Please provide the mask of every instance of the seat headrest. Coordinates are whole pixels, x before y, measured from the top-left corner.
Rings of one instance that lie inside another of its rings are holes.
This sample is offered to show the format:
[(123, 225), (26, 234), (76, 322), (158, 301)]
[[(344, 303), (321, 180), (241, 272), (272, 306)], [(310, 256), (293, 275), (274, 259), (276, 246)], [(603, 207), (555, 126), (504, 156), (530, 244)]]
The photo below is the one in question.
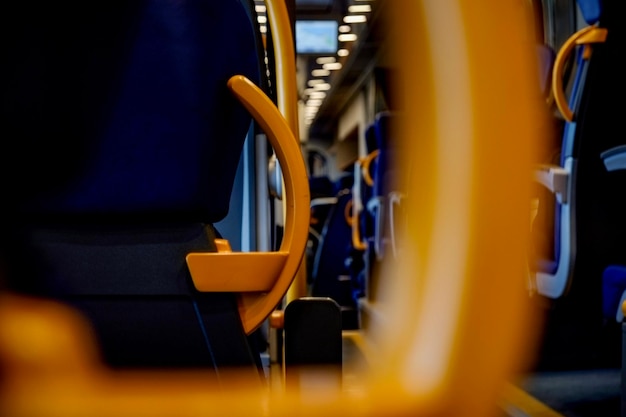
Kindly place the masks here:
[(592, 25), (598, 22), (602, 11), (603, 5), (603, 0), (577, 0), (578, 5), (580, 9), (581, 13), (587, 24)]
[(11, 34), (1, 41), (6, 54), (3, 80), (8, 88), (3, 100), (14, 105), (2, 107), (2, 126), (11, 133), (8, 153), (27, 174), (13, 190), (22, 194), (25, 211), (36, 217), (57, 216), (76, 219), (113, 216), (143, 219), (150, 217), (166, 220), (170, 216), (183, 216), (185, 221), (217, 222), (226, 215), (242, 146), (251, 124), (251, 118), (226, 87), (232, 75), (243, 74), (259, 85), (261, 77), (262, 48), (250, 2), (236, 0), (198, 1), (129, 0), (85, 5), (78, 3), (37, 2), (35, 6), (12, 1), (2, 9)]

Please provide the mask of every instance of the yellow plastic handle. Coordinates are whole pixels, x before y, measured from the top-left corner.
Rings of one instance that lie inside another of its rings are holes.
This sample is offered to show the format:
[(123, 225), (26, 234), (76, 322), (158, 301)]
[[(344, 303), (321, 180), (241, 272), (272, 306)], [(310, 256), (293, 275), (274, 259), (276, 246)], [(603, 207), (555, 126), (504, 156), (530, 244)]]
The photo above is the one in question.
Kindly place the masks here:
[(352, 246), (357, 250), (363, 250), (367, 249), (367, 242), (363, 241), (360, 231), (359, 211), (355, 204), (354, 205), (352, 199), (349, 205), (346, 206), (346, 211), (345, 215), (348, 223), (351, 227), (351, 234)]
[(303, 257), (308, 235), (310, 216), (310, 194), (307, 174), (303, 158), (299, 147), (288, 124), (269, 97), (244, 76), (238, 75), (230, 78), (227, 85), (262, 128), (275, 151), (283, 171), (284, 181), (284, 199), (286, 206), (284, 234), (279, 250), (275, 252), (199, 252), (189, 253), (186, 258), (187, 264), (196, 289), (207, 292), (239, 292), (239, 311), (245, 332), (249, 334), (254, 330), (268, 317), (284, 296), (294, 278)]
[(371, 187), (374, 185), (374, 180), (370, 173), (370, 166), (373, 160), (375, 160), (379, 156), (380, 150), (374, 150), (365, 157), (361, 161), (362, 172), (363, 178), (366, 184)]
[[(563, 45), (557, 54), (553, 68), (552, 81), (552, 89), (554, 100), (564, 119), (570, 122), (574, 120), (574, 113), (570, 108), (563, 87), (563, 73), (565, 64), (574, 48), (579, 45), (585, 45), (587, 48), (590, 44), (597, 43), (601, 43), (605, 41), (607, 36), (607, 29), (594, 26), (588, 26), (573, 34)], [(587, 53), (586, 60), (589, 57)]]
[(256, 86), (244, 76), (234, 76), (228, 82), (228, 86), (262, 128), (275, 151), (283, 171), (284, 183), (284, 198), (286, 206), (284, 233), (279, 251), (288, 255), (282, 270), (273, 287), (267, 294), (245, 293), (240, 296), (240, 310), (245, 330), (250, 332), (260, 325), (263, 320), (268, 317), (284, 296), (296, 274), (303, 258), (308, 236), (310, 217), (310, 193), (307, 173), (303, 157), (291, 129), (272, 101)]

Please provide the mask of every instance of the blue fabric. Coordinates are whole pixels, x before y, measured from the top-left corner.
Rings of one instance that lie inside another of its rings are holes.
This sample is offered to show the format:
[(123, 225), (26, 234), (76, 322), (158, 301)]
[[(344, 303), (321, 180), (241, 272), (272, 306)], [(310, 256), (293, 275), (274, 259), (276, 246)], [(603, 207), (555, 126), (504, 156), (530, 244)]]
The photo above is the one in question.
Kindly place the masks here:
[(577, 0), (578, 5), (585, 21), (590, 25), (592, 25), (598, 22), (603, 8), (603, 0)]
[(621, 308), (619, 302), (623, 293), (626, 289), (626, 266), (609, 266), (603, 271), (602, 282), (602, 307), (603, 315), (607, 318), (614, 319), (619, 308)]
[[(33, 145), (32, 149), (46, 151), (39, 159), (54, 159), (54, 168), (68, 169), (61, 188), (56, 184), (42, 196), (34, 190), (28, 211), (36, 215), (102, 216), (110, 214), (161, 218), (167, 214), (184, 215), (187, 221), (217, 222), (226, 215), (240, 152), (252, 119), (227, 89), (228, 78), (240, 73), (259, 83), (261, 62), (249, 13), (239, 1), (193, 1), (152, 0), (142, 1), (112, 2), (114, 6), (95, 4), (86, 9), (61, 10), (49, 5), (18, 18), (17, 40), (22, 50), (11, 73), (16, 101), (24, 101), (23, 106), (11, 111), (16, 118), (9, 130)], [(20, 73), (21, 67), (30, 64), (22, 61), (35, 54), (41, 54), (42, 74)], [(67, 26), (67, 33), (59, 35), (54, 31), (60, 26)], [(101, 14), (102, 8), (109, 8), (114, 12)]]
[[(536, 260), (536, 268), (540, 271), (552, 274), (556, 272), (558, 268), (561, 249), (561, 235), (562, 231), (561, 218), (561, 214), (562, 204), (556, 202), (554, 213), (554, 225), (553, 248), (554, 259), (540, 259)], [(577, 52), (576, 59), (577, 69), (571, 90), (571, 94), (568, 103), (569, 107), (575, 111), (578, 109), (584, 85), (583, 80), (587, 63), (583, 58), (583, 49), (579, 48)], [(576, 120), (565, 123), (561, 148), (560, 165), (564, 166), (566, 158), (573, 156), (576, 128)]]

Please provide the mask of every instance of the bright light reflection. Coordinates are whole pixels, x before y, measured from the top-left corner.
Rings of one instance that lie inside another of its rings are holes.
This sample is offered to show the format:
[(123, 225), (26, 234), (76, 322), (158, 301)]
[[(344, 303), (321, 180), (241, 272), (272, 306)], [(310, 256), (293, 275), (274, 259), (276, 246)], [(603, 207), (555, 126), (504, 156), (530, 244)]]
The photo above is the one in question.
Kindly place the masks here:
[(371, 7), (368, 3), (368, 5), (353, 5), (349, 6), (348, 11), (351, 13), (362, 13), (371, 12)]
[[(329, 69), (314, 69), (316, 70), (312, 70), (311, 75), (315, 77), (324, 77), (330, 75), (330, 73)], [(324, 64), (327, 65), (329, 64)]]
[(319, 57), (316, 59), (316, 63), (319, 64), (324, 64), (329, 63), (336, 62), (336, 58), (331, 56), (327, 56), (329, 57)]
[(367, 19), (365, 15), (351, 15), (343, 17), (343, 21), (345, 23), (364, 23), (368, 20)]
[(323, 91), (330, 90), (331, 86), (329, 83), (322, 83), (314, 85), (314, 89), (317, 90), (321, 90)]
[(338, 70), (342, 68), (342, 64), (338, 62), (334, 62), (336, 63), (328, 63), (323, 65), (323, 69), (328, 70)]
[(347, 42), (356, 41), (357, 39), (357, 35), (355, 34), (341, 34), (338, 36), (338, 40), (341, 42)]

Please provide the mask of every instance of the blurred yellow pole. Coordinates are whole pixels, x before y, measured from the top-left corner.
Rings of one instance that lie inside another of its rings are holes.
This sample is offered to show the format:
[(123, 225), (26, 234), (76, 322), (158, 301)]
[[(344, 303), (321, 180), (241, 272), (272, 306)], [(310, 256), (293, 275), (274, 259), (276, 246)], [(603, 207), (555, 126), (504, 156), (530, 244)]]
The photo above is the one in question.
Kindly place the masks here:
[[(292, 131), (297, 142), (299, 143), (298, 97), (297, 92), (295, 47), (293, 43), (293, 33), (291, 29), (291, 22), (286, 5), (284, 0), (266, 0), (267, 16), (271, 26), (273, 44), (275, 53), (276, 75), (277, 106), (285, 118)], [(306, 258), (302, 257), (302, 263), (297, 274), (287, 292), (286, 303), (306, 295)], [(285, 201), (283, 199), (283, 213), (286, 212)]]

